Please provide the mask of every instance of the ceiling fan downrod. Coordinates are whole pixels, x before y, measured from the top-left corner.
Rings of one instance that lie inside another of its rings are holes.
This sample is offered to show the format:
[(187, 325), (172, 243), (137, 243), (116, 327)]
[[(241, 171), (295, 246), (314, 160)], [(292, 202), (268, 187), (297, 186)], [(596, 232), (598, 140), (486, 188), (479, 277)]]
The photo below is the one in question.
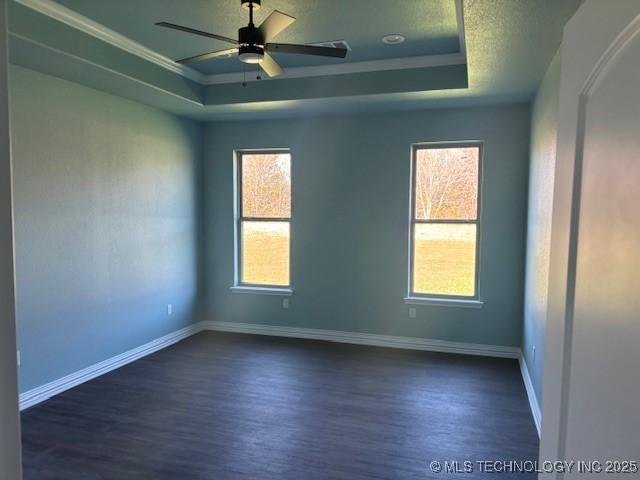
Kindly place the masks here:
[(241, 6), (246, 9), (249, 10), (250, 14), (250, 23), (253, 24), (253, 11), (261, 8), (261, 0), (241, 0)]
[(260, 0), (241, 0), (242, 7), (249, 9), (249, 23), (247, 27), (240, 28), (238, 32), (239, 44), (239, 58), (242, 62), (250, 64), (259, 64), (264, 58), (264, 45), (265, 41), (260, 32), (255, 26), (253, 20), (253, 16), (254, 8), (260, 8)]

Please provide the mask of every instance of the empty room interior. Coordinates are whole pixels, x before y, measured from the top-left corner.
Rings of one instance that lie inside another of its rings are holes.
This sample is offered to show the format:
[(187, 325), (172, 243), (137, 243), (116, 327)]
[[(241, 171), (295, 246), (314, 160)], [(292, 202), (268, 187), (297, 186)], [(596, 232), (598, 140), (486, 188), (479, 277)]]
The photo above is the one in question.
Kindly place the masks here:
[(0, 0), (0, 480), (341, 480), (468, 478), (640, 478), (640, 283), (640, 188), (640, 0)]

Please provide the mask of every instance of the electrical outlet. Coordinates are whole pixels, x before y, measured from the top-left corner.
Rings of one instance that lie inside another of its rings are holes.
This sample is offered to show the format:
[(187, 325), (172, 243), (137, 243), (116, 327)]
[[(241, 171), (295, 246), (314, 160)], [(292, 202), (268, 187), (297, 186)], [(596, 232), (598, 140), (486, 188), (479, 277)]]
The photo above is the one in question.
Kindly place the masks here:
[(412, 307), (410, 307), (409, 310), (409, 318), (416, 318), (416, 308)]
[(289, 299), (284, 297), (282, 305), (284, 309), (288, 309), (289, 307)]
[(172, 304), (168, 304), (167, 307), (167, 313), (168, 315), (172, 315), (173, 311), (173, 307)]
[(532, 348), (532, 359), (535, 360), (536, 354), (536, 348), (535, 344)]

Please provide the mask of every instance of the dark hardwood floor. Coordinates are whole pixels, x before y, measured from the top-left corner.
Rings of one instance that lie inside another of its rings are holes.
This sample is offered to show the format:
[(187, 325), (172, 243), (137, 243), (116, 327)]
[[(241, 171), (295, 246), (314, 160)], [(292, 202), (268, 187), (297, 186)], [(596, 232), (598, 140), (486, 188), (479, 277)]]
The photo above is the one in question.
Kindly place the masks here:
[(431, 461), (536, 460), (538, 451), (537, 435), (516, 360), (407, 351), (302, 340), (205, 332), (66, 392), (22, 413), (24, 478), (28, 480), (230, 480), (423, 479), (520, 478), (515, 474), (490, 475), (475, 468), (473, 474), (431, 473)]

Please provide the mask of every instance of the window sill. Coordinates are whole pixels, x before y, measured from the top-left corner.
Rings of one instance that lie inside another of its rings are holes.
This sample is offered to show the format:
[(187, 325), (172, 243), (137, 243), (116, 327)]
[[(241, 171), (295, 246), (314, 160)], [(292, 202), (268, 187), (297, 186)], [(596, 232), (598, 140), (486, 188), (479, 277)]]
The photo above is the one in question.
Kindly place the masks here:
[(464, 299), (425, 297), (404, 297), (404, 304), (415, 305), (442, 306), (450, 307), (467, 308), (479, 309), (483, 307), (484, 302), (476, 299)]
[(279, 296), (289, 296), (293, 295), (293, 289), (289, 288), (266, 287), (250, 286), (233, 286), (229, 288), (233, 293), (246, 294), (268, 295)]

